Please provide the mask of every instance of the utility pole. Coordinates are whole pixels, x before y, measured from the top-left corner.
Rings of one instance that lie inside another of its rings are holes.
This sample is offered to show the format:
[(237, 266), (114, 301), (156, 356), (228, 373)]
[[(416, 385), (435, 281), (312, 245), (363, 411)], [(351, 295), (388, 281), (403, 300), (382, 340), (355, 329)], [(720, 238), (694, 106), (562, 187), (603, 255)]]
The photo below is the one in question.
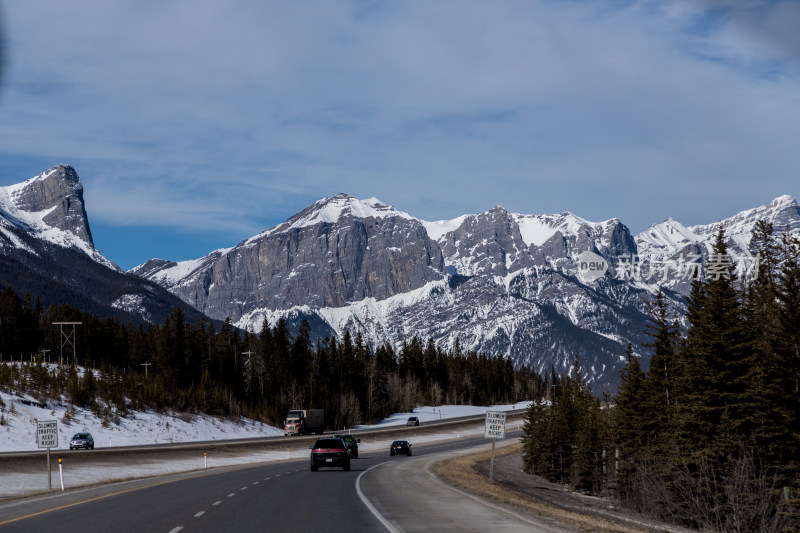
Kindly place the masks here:
[(251, 386), (253, 376), (251, 372), (251, 359), (252, 351), (248, 351), (241, 354), (247, 356), (246, 366), (243, 370), (243, 376), (245, 380), (246, 388), (249, 390)]
[[(60, 364), (63, 364), (63, 347), (70, 344), (73, 348), (73, 360), (76, 365), (77, 363), (76, 339), (75, 330), (75, 325), (82, 325), (82, 322), (54, 322), (53, 325), (59, 325), (60, 333)], [(72, 330), (65, 333), (63, 327), (66, 326), (72, 325)]]
[(148, 367), (152, 365), (152, 363), (148, 363), (143, 363), (140, 365), (145, 367), (146, 379), (148, 375)]
[(552, 401), (553, 397), (552, 393), (552, 389), (556, 388), (560, 385), (555, 385), (551, 384), (548, 388), (548, 400)]

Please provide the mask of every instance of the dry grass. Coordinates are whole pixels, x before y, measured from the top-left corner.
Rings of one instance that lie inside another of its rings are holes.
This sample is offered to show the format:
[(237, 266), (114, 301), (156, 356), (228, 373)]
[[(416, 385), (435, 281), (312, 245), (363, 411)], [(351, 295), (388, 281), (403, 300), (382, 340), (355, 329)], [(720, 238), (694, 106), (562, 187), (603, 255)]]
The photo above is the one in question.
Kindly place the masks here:
[[(652, 530), (621, 524), (599, 517), (564, 509), (537, 499), (533, 495), (520, 492), (499, 484), (490, 482), (488, 478), (477, 470), (476, 465), (490, 460), (490, 452), (486, 451), (454, 458), (438, 462), (434, 467), (434, 471), (440, 478), (466, 492), (518, 510), (529, 512), (539, 517), (576, 531), (626, 533), (638, 533)], [(516, 443), (495, 449), (495, 459), (521, 452), (522, 444)]]

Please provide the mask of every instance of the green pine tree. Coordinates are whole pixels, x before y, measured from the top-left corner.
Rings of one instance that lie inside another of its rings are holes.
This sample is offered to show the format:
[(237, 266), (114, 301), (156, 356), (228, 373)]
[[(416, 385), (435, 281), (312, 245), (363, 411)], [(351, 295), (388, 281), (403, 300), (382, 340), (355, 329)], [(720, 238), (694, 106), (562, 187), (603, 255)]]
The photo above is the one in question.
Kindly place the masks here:
[(740, 297), (733, 283), (733, 268), (728, 252), (724, 231), (720, 227), (706, 270), (706, 279), (694, 282), (687, 309), (687, 317), (690, 323), (686, 346), (681, 356), (681, 372), (677, 382), (676, 429), (679, 443), (687, 449), (705, 449), (719, 460), (735, 452), (742, 438), (740, 425), (745, 416), (747, 405), (745, 399), (747, 368), (752, 349), (748, 337)]

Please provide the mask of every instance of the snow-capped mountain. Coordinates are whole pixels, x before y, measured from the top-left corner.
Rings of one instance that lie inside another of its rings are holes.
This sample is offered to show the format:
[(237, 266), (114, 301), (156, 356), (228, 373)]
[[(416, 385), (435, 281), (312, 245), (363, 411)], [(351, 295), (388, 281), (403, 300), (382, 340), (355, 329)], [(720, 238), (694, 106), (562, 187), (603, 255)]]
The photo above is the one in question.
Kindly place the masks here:
[(645, 317), (642, 297), (651, 289), (608, 278), (588, 287), (575, 276), (575, 261), (582, 252), (591, 251), (605, 257), (635, 252), (635, 243), (626, 227), (615, 219), (595, 224), (571, 214), (535, 216), (509, 213), (501, 207), (449, 221), (429, 222), (420, 220), (374, 199), (361, 200), (342, 194), (320, 200), (284, 222), (229, 249), (219, 250), (195, 261), (175, 262), (153, 260), (131, 271), (161, 284), (214, 319), (231, 317), (237, 326), (258, 331), (265, 318), (272, 324), (282, 317), (292, 322), (309, 318), (318, 334), (343, 335), (344, 331), (358, 332), (373, 345), (387, 343), (398, 345), (415, 335), (432, 338), (446, 346), (454, 346), (457, 339), (463, 348), (511, 356), (514, 360), (547, 372), (551, 366), (568, 370), (577, 355), (597, 382), (613, 379), (629, 339), (639, 345)]
[(155, 283), (125, 273), (95, 249), (83, 198), (83, 186), (75, 170), (68, 165), (60, 165), (19, 184), (0, 188), (0, 287), (11, 287), (20, 296), (27, 292), (46, 306), (65, 302), (84, 311), (101, 316), (114, 316), (126, 321), (161, 322), (177, 305), (190, 317), (201, 317), (200, 313)]
[(280, 225), (246, 240), (231, 249), (218, 250), (199, 260), (179, 263), (151, 261), (131, 270), (157, 282), (211, 317), (229, 317), (238, 323), (243, 315), (257, 309), (285, 310), (297, 306), (309, 306), (314, 308), (339, 307), (368, 298), (383, 299), (417, 289), (429, 282), (444, 279), (442, 254), (438, 244), (430, 239), (420, 221), (374, 200), (359, 201), (344, 194), (315, 203)]
[(646, 301), (662, 284), (676, 316), (683, 316), (689, 283), (686, 277), (661, 278), (630, 268), (634, 262), (678, 263), (693, 255), (701, 267), (720, 225), (725, 229), (733, 255), (748, 256), (749, 234), (758, 218), (773, 222), (778, 231), (800, 227), (800, 208), (788, 195), (714, 224), (688, 227), (673, 219), (654, 225), (635, 237), (618, 218), (594, 223), (573, 214), (513, 214), (498, 206), (487, 211), (434, 222), (421, 220), (374, 198), (361, 200), (342, 194), (320, 200), (276, 226), (232, 246), (191, 261), (151, 260), (123, 275), (94, 249), (83, 204), (81, 184), (73, 169), (61, 165), (19, 185), (0, 189), (0, 259), (9, 271), (34, 272), (42, 284), (55, 277), (67, 290), (88, 300), (154, 318), (150, 296), (156, 295), (162, 312), (173, 302), (217, 320), (231, 319), (238, 327), (258, 331), (265, 319), (271, 324), (284, 317), (291, 326), (308, 319), (315, 337), (360, 333), (372, 346), (387, 343), (397, 346), (414, 335), (433, 338), (439, 345), (508, 356), (517, 364), (528, 364), (540, 371), (569, 371), (575, 356), (595, 387), (615, 383), (629, 341), (645, 357), (643, 330), (647, 320)]
[[(662, 259), (692, 252), (706, 257), (720, 223), (726, 228), (734, 254), (746, 253), (749, 233), (758, 218), (770, 219), (779, 230), (800, 221), (796, 201), (784, 196), (765, 206), (740, 213), (719, 223), (687, 228), (671, 218), (634, 237), (619, 219), (593, 223), (571, 213), (536, 215), (511, 213), (498, 206), (486, 212), (433, 222), (420, 220), (373, 198), (364, 201), (341, 194), (320, 200), (283, 222), (229, 249), (218, 250), (198, 260), (176, 263), (154, 259), (132, 271), (159, 283), (213, 318), (231, 317), (239, 327), (258, 330), (265, 319), (273, 324), (282, 317), (294, 323), (303, 318), (311, 320), (319, 334), (359, 333), (373, 345), (388, 343), (396, 346), (414, 335), (431, 337), (443, 346), (454, 346), (510, 356), (516, 364), (528, 364), (545, 373), (551, 367), (567, 372), (577, 355), (590, 380), (597, 385), (615, 382), (628, 341), (641, 351), (647, 299), (663, 283), (674, 312), (680, 317), (686, 309), (682, 293), (690, 284), (648, 277), (640, 278), (620, 266), (620, 261)], [(581, 278), (579, 268), (582, 255), (588, 251), (606, 264), (607, 272), (594, 281)]]
[[(468, 276), (483, 275), (504, 276), (522, 269), (543, 266), (554, 268), (570, 268), (581, 253), (589, 250), (607, 258), (635, 251), (635, 245), (627, 228), (617, 218), (598, 223), (589, 222), (569, 212), (556, 215), (533, 215), (513, 214), (498, 206), (484, 213), (460, 217), (451, 223), (449, 231), (431, 234), (442, 248), (449, 272)], [(428, 228), (432, 223), (424, 223)]]
[[(675, 267), (691, 260), (698, 262), (706, 261), (712, 252), (713, 245), (720, 227), (724, 228), (729, 254), (740, 261), (741, 266), (748, 272), (757, 267), (757, 259), (750, 248), (752, 232), (758, 220), (764, 220), (772, 224), (776, 233), (781, 234), (787, 230), (793, 233), (800, 233), (800, 207), (793, 197), (785, 195), (772, 200), (769, 204), (744, 211), (716, 223), (686, 227), (676, 220), (672, 219), (653, 225), (635, 237), (639, 259), (649, 263), (658, 262), (664, 265)], [(688, 295), (691, 285), (687, 276), (676, 276), (674, 271), (658, 280), (665, 286)], [(660, 276), (653, 276), (654, 282)]]
[(716, 223), (686, 227), (676, 220), (672, 219), (653, 225), (635, 237), (639, 253), (643, 256), (657, 256), (668, 257), (687, 252), (707, 254), (711, 251), (719, 227), (724, 228), (730, 252), (737, 255), (751, 255), (749, 247), (753, 228), (759, 219), (772, 223), (777, 233), (782, 233), (788, 228), (793, 231), (800, 228), (800, 207), (795, 199), (787, 195), (775, 199), (767, 205), (747, 210)]
[(95, 249), (84, 205), (82, 184), (76, 172), (71, 166), (61, 164), (20, 184), (0, 188), (0, 232), (10, 241), (14, 240), (12, 228), (16, 228), (40, 239), (57, 245), (82, 251), (95, 261), (120, 272), (120, 268), (104, 257)]

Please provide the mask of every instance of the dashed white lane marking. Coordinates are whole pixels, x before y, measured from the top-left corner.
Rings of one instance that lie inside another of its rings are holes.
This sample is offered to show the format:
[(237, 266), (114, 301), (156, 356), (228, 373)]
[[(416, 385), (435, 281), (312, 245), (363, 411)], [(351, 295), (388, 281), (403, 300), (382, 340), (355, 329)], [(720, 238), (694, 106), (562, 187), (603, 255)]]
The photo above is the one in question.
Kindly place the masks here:
[(205, 511), (200, 511), (194, 515), (194, 518), (198, 518), (204, 515), (205, 513)]
[(257, 485), (261, 482), (258, 481), (255, 481), (251, 484), (256, 485)]
[(244, 487), (243, 487), (239, 490), (243, 491), (248, 489), (248, 487), (246, 486)]
[(222, 503), (222, 501), (217, 501), (213, 503), (212, 506), (216, 506)]
[(228, 494), (228, 496), (229, 498), (235, 496), (235, 493), (232, 493)]
[(180, 532), (183, 528), (182, 526), (178, 526), (170, 531), (169, 533), (176, 533)]

